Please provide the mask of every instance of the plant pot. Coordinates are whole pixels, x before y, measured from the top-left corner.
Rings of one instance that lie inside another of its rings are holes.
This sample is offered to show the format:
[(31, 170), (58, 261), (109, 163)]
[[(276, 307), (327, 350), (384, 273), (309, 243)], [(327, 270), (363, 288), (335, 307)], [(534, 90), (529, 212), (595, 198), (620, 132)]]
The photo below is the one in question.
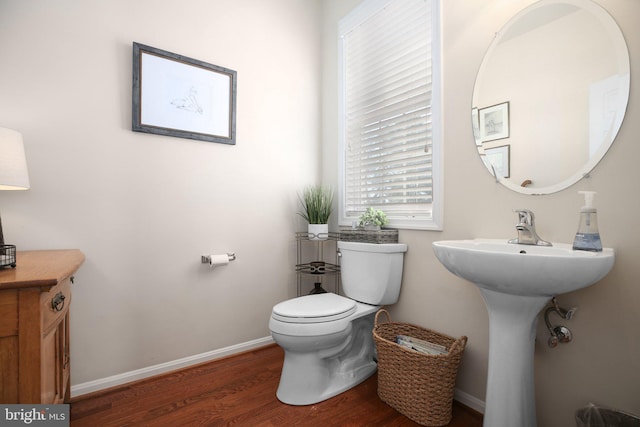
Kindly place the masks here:
[(379, 231), (381, 230), (381, 226), (377, 225), (365, 225), (364, 228), (367, 231)]
[(308, 240), (328, 240), (328, 224), (308, 224)]

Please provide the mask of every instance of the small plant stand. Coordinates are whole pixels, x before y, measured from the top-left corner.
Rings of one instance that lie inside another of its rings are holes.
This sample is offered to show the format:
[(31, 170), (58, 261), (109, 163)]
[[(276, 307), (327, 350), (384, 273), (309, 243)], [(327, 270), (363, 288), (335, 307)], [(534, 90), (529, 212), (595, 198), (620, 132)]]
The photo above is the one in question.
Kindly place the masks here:
[(312, 293), (317, 293), (323, 290), (340, 294), (340, 268), (338, 259), (337, 244), (339, 233), (329, 232), (327, 238), (323, 240), (310, 240), (307, 232), (296, 232), (297, 250), (296, 271), (297, 275), (297, 295), (300, 296)]

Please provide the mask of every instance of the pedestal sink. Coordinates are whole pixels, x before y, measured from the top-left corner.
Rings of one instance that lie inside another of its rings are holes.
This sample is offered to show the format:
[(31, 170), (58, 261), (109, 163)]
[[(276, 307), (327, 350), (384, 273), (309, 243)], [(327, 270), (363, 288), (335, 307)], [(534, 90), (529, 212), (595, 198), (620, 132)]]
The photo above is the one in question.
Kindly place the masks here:
[(555, 243), (550, 247), (516, 244), (509, 244), (506, 240), (477, 239), (433, 242), (433, 247), (437, 258), (450, 271), (456, 275), (472, 282), (478, 286), (488, 309), (490, 326), (489, 364), (484, 422), (485, 427), (536, 427), (536, 417), (534, 383), (534, 348), (537, 315), (553, 296), (587, 287), (599, 281), (610, 271), (614, 263), (614, 249), (606, 248), (601, 252), (574, 251), (570, 245)]

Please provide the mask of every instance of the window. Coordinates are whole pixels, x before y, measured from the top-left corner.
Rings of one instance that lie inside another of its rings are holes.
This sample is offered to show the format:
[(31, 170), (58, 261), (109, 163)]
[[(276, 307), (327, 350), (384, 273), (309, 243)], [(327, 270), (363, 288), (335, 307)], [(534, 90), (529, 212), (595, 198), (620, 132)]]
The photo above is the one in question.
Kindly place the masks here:
[(390, 220), (390, 227), (413, 229), (442, 229), (440, 106), (439, 10), (437, 0), (366, 0), (340, 21), (340, 174), (339, 203), (340, 225), (350, 225), (370, 206), (384, 211)]

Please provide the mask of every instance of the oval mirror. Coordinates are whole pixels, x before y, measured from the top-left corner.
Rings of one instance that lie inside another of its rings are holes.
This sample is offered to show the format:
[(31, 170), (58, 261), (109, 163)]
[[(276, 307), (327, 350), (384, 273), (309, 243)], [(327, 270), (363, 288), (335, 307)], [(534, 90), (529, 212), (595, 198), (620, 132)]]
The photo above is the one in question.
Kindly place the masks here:
[(476, 147), (488, 170), (500, 182), (512, 190), (527, 194), (549, 194), (568, 187), (587, 175), (603, 157), (615, 138), (623, 120), (629, 96), (630, 74), (628, 50), (622, 34), (612, 17), (602, 8), (589, 0), (542, 0), (518, 13), (497, 33), (482, 62), (474, 86), (472, 116)]

